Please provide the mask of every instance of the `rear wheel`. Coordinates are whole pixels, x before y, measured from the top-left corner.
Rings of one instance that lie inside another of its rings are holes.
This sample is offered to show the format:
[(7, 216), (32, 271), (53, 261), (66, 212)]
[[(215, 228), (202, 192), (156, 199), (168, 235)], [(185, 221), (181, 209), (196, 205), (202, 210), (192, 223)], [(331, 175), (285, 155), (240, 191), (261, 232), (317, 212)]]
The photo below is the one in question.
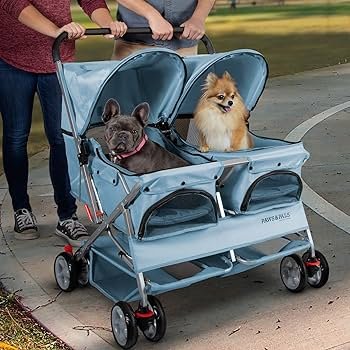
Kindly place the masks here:
[(280, 266), (280, 275), (283, 283), (288, 290), (292, 292), (297, 293), (301, 291), (305, 288), (306, 284), (306, 269), (304, 264), (301, 258), (298, 255), (294, 254), (293, 255), (287, 256), (282, 259)]
[(134, 316), (134, 313), (131, 307), (128, 303), (123, 301), (118, 301), (113, 307), (111, 311), (111, 322), (112, 332), (115, 340), (120, 347), (124, 349), (129, 349), (135, 345), (137, 341), (138, 337), (138, 332), (136, 320)]
[(307, 275), (307, 282), (311, 287), (316, 288), (320, 288), (324, 286), (328, 280), (329, 276), (329, 266), (327, 261), (324, 255), (320, 251), (315, 250), (315, 258), (310, 257), (312, 256), (310, 250), (303, 255), (302, 259), (306, 267)]

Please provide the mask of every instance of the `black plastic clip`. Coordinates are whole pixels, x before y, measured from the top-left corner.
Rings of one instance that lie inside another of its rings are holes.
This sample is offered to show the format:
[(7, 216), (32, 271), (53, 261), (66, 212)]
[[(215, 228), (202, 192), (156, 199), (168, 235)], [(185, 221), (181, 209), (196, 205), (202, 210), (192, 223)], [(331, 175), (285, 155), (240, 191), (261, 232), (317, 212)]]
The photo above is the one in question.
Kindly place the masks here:
[(89, 143), (86, 139), (82, 139), (80, 143), (80, 152), (78, 156), (78, 158), (80, 166), (88, 164), (88, 159), (90, 154), (90, 150)]
[(155, 126), (165, 135), (170, 135), (171, 131), (170, 132), (170, 127), (167, 121), (161, 119)]

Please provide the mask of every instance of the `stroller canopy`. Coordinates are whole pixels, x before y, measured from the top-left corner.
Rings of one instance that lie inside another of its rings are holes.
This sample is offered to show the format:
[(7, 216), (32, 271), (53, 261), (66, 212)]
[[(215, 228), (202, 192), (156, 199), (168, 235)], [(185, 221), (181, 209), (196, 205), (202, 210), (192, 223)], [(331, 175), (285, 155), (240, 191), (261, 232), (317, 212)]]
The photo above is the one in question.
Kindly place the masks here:
[[(82, 135), (91, 126), (100, 124), (104, 105), (109, 98), (114, 98), (120, 103), (122, 114), (130, 114), (136, 105), (142, 102), (148, 102), (151, 107), (149, 123), (154, 124), (161, 120), (166, 120), (169, 124), (180, 114), (192, 115), (201, 94), (202, 86), (208, 73), (213, 72), (220, 76), (227, 70), (235, 80), (246, 105), (249, 110), (253, 109), (263, 91), (267, 79), (268, 71), (267, 63), (262, 55), (252, 50), (239, 50), (223, 53), (193, 56), (182, 58), (172, 51), (164, 49), (148, 49), (128, 57), (121, 61), (109, 61), (74, 63), (65, 63), (63, 72), (73, 111), (78, 134)], [(67, 131), (72, 131), (64, 108), (63, 111), (62, 128)]]
[[(158, 119), (167, 118), (172, 112), (183, 91), (186, 78), (186, 69), (182, 58), (172, 51), (164, 49), (150, 49), (128, 57), (121, 61), (108, 61), (77, 63), (64, 63), (64, 74), (67, 86), (75, 116), (75, 121), (78, 134), (82, 135), (90, 125), (100, 124), (104, 106), (108, 98), (114, 98), (120, 103), (122, 114), (130, 114), (136, 105), (142, 102), (148, 102), (151, 107), (149, 123), (156, 123)], [(62, 121), (62, 128), (67, 131), (71, 130), (68, 119), (63, 116)], [(63, 114), (67, 113), (63, 109)]]
[(246, 50), (237, 50), (226, 53), (220, 53), (212, 55), (203, 55), (184, 58), (188, 74), (188, 79), (183, 93), (177, 105), (176, 114), (192, 114), (202, 93), (202, 87), (208, 74), (212, 72), (220, 76), (227, 70), (237, 83), (238, 89), (243, 99), (248, 110), (252, 111), (256, 105), (264, 89), (268, 76), (268, 66), (266, 61), (262, 55), (256, 51), (244, 49)]

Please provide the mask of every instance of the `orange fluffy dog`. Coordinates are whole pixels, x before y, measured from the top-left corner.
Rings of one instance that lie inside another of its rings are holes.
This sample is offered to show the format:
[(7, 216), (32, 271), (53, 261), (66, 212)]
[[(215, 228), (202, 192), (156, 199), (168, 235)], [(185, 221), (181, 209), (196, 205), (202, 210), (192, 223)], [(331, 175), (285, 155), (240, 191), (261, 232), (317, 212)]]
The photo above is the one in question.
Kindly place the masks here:
[(247, 121), (249, 117), (249, 113), (245, 106), (234, 81), (227, 71), (220, 78), (213, 73), (208, 74), (203, 90), (204, 92), (200, 99), (194, 114), (194, 120), (199, 132), (199, 143), (200, 151), (204, 152), (213, 151), (222, 151), (229, 152), (253, 147), (253, 142), (247, 127)]

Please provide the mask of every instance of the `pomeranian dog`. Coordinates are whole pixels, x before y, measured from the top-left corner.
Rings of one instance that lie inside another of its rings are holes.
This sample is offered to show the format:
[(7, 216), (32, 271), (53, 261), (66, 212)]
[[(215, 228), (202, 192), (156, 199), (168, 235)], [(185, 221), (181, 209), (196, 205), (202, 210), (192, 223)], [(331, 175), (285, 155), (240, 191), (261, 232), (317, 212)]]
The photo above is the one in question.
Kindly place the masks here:
[(248, 131), (248, 124), (249, 112), (245, 106), (242, 98), (239, 93), (235, 82), (227, 71), (220, 77), (213, 73), (209, 73), (204, 84), (203, 93), (201, 97), (194, 113), (194, 121), (199, 133), (199, 148), (201, 152), (215, 151), (230, 152), (253, 147), (253, 141), (251, 136)]

